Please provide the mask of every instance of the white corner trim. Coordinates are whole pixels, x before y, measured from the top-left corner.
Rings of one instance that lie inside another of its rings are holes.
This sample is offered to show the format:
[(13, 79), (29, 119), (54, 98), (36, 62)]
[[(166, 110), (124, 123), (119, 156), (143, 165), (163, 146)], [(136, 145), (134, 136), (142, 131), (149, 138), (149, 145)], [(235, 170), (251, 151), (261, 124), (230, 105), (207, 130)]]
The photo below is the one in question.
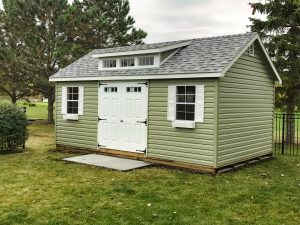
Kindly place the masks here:
[(77, 121), (79, 118), (78, 114), (65, 114), (64, 116), (63, 114), (63, 119), (66, 120), (73, 120)]
[(172, 121), (172, 127), (183, 128), (188, 128), (192, 129), (195, 128), (195, 121), (186, 121), (174, 120), (176, 121)]
[(282, 81), (279, 75), (277, 70), (274, 65), (263, 44), (258, 34), (256, 34), (247, 44), (234, 58), (230, 63), (225, 66), (221, 73), (222, 75), (222, 77), (224, 77), (226, 72), (230, 69), (233, 65), (241, 56), (254, 42), (254, 41), (258, 40), (259, 43), (273, 71), (276, 76), (277, 79), (279, 84), (282, 84)]
[(133, 51), (115, 52), (111, 53), (95, 54), (92, 55), (92, 58), (97, 58), (114, 57), (131, 55), (146, 54), (155, 53), (159, 53), (165, 51), (166, 51), (177, 48), (183, 47), (188, 45), (193, 41), (188, 41), (180, 43), (171, 45), (165, 47), (152, 49), (140, 50)]
[(191, 78), (215, 78), (220, 77), (223, 75), (220, 73), (191, 73), (189, 74), (175, 74), (155, 75), (132, 75), (128, 76), (124, 75), (114, 76), (107, 76), (99, 77), (101, 76), (95, 77), (80, 77), (60, 78), (51, 78), (48, 80), (52, 82), (65, 81), (107, 81), (112, 80), (110, 81), (117, 80), (143, 80), (164, 79), (170, 79)]

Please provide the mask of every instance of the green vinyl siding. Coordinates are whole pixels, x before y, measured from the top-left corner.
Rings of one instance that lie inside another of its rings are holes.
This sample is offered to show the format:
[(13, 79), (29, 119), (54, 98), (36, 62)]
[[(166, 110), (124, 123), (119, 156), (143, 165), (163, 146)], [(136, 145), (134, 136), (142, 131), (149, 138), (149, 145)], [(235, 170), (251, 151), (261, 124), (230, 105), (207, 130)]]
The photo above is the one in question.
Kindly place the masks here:
[[(56, 105), (56, 143), (60, 145), (65, 145), (77, 147), (93, 149), (97, 149), (97, 128), (98, 120), (97, 122), (98, 114), (98, 83), (94, 81), (94, 82), (57, 82), (56, 96), (57, 94)], [(64, 120), (62, 113), (61, 115), (62, 86), (84, 86), (84, 115), (80, 116), (78, 121)]]
[(225, 77), (221, 78), (219, 83), (218, 126), (218, 141), (217, 166), (221, 167), (263, 155), (271, 153), (272, 149), (272, 127), (274, 82), (262, 55), (256, 48), (255, 56), (249, 56), (245, 52), (237, 61), (225, 74)]
[[(216, 114), (215, 105), (217, 101), (214, 94), (216, 93), (218, 80), (216, 79), (199, 79), (195, 80), (185, 79), (178, 79), (174, 80), (150, 80), (149, 90), (148, 127), (148, 156), (151, 157), (189, 163), (213, 166), (214, 160), (214, 153), (216, 149), (215, 134), (215, 122)], [(167, 120), (168, 94), (168, 85), (204, 85), (205, 91), (205, 106), (204, 123), (196, 123), (196, 129), (180, 128), (176, 128), (172, 127), (172, 122)]]

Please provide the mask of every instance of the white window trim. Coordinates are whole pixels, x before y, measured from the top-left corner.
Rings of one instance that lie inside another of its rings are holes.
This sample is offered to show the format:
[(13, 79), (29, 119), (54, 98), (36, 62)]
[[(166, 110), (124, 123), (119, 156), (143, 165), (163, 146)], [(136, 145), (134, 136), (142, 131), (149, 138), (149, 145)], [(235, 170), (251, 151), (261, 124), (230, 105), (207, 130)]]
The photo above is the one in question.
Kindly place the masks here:
[[(61, 106), (61, 114), (63, 115), (63, 119), (66, 120), (79, 120), (79, 115), (84, 115), (84, 93), (84, 86), (69, 85), (67, 86), (62, 86), (61, 95), (62, 95)], [(68, 87), (78, 87), (78, 112), (77, 114), (73, 114), (67, 113), (67, 91)]]
[(172, 127), (183, 128), (193, 128), (191, 129), (195, 128), (195, 123), (196, 123), (195, 121), (179, 120), (174, 120), (176, 121), (172, 121)]

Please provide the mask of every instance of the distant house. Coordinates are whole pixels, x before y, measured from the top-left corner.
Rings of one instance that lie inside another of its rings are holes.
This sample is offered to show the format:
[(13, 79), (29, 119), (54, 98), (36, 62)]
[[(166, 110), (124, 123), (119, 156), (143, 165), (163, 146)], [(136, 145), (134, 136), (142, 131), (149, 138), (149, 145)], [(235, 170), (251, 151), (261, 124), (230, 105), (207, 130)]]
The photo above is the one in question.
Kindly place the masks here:
[(94, 50), (49, 78), (56, 83), (56, 145), (58, 149), (93, 151), (128, 157), (134, 157), (158, 163), (213, 172), (222, 167), (270, 154), (272, 150), (272, 121), (274, 98), (274, 84), (282, 82), (258, 35), (254, 33), (241, 34), (150, 44)]

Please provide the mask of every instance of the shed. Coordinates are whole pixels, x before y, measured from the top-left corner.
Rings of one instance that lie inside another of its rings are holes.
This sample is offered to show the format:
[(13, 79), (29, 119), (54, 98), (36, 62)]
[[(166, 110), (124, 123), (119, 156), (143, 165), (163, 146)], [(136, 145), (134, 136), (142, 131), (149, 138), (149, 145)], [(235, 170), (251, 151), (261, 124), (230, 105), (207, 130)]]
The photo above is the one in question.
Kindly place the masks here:
[(96, 152), (126, 157), (133, 157), (162, 164), (213, 172), (223, 167), (271, 154), (272, 150), (272, 140), (274, 100), (274, 84), (282, 82), (258, 35), (254, 33), (241, 34), (150, 44), (101, 49), (94, 50), (50, 77), (50, 81), (56, 82), (56, 147), (61, 150), (65, 149)]

